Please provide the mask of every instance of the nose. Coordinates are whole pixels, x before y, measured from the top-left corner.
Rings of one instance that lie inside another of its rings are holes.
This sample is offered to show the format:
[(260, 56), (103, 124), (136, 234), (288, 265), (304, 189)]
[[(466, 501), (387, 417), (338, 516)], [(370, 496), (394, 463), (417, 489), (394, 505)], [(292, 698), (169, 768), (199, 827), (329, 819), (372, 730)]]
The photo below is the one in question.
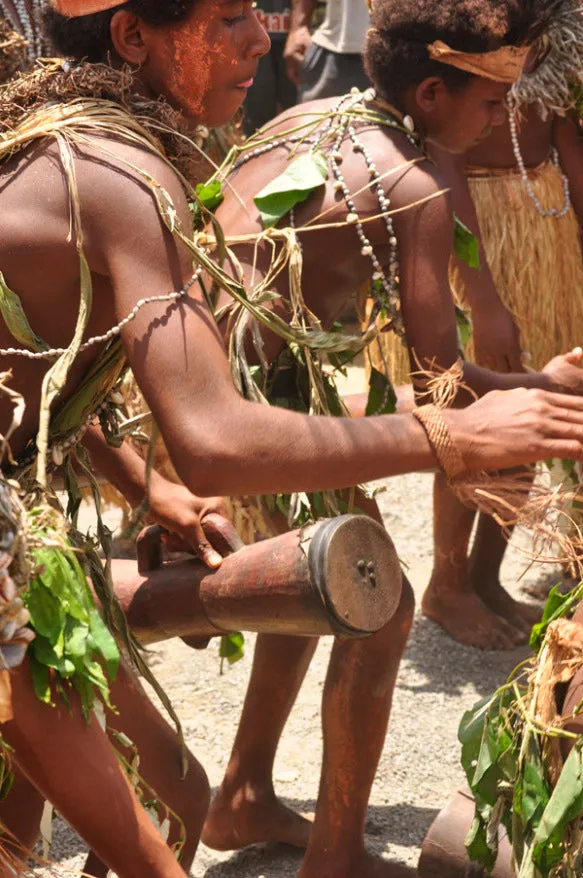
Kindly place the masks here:
[(255, 13), (249, 17), (250, 28), (248, 46), (248, 52), (251, 57), (258, 59), (267, 54), (271, 47), (271, 41), (269, 36)]

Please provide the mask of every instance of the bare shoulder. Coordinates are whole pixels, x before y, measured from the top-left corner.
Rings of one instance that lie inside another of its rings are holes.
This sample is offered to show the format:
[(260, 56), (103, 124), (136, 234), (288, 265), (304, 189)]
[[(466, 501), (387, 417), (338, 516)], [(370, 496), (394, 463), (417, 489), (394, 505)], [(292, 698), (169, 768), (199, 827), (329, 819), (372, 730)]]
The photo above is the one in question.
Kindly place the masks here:
[(86, 197), (88, 204), (108, 203), (111, 197), (119, 209), (143, 206), (149, 202), (155, 206), (153, 193), (170, 196), (177, 210), (183, 210), (188, 202), (178, 174), (162, 155), (151, 148), (116, 138), (95, 136), (85, 143), (74, 144), (74, 155), (80, 193)]

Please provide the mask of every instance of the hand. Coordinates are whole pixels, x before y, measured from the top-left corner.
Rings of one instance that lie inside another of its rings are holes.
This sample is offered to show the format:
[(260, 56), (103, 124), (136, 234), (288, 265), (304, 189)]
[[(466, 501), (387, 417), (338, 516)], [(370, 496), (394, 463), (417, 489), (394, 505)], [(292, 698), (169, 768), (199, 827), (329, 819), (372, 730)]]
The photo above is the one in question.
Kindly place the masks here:
[(499, 372), (523, 372), (520, 338), (518, 329), (512, 314), (500, 301), (497, 305), (480, 310), (472, 309), (473, 336), (476, 362), (488, 369)]
[(550, 384), (549, 389), (561, 393), (566, 393), (578, 395), (583, 395), (583, 369), (581, 368), (583, 357), (583, 350), (578, 347), (567, 354), (558, 356), (554, 358), (543, 368), (542, 373), (550, 378)]
[(308, 27), (301, 26), (289, 32), (284, 51), (284, 58), (286, 66), (287, 75), (291, 82), (297, 85), (299, 84), (301, 67), (306, 53), (312, 42), (312, 38)]
[(173, 483), (159, 477), (152, 480), (150, 495), (150, 509), (148, 517), (149, 521), (160, 525), (168, 530), (171, 535), (177, 535), (181, 542), (172, 537), (166, 540), (168, 547), (174, 550), (184, 550), (191, 551), (199, 557), (212, 569), (218, 568), (222, 562), (222, 557), (210, 543), (204, 531), (204, 520), (207, 515), (214, 513), (225, 516), (225, 507), (222, 497), (201, 498), (194, 495), (183, 485)]
[(493, 391), (466, 408), (459, 410), (449, 409), (442, 412), (454, 442), (460, 451), (469, 470), (498, 470), (556, 457), (583, 461), (583, 398), (536, 389), (519, 388), (507, 391)]

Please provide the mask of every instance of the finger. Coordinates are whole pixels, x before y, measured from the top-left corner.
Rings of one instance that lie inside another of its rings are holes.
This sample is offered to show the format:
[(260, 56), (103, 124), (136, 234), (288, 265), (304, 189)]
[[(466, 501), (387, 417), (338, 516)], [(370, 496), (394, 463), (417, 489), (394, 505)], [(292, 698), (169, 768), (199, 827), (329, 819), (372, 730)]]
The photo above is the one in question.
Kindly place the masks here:
[(576, 347), (566, 354), (565, 357), (569, 363), (576, 365), (581, 365), (581, 361), (583, 360), (583, 347)]
[(219, 553), (207, 542), (200, 542), (197, 547), (197, 554), (206, 565), (212, 569), (216, 569), (221, 566), (223, 559)]
[(197, 522), (190, 528), (191, 534), (188, 538), (193, 546), (198, 557), (208, 566), (213, 569), (217, 569), (221, 565), (223, 558), (210, 543), (202, 527), (201, 521), (197, 518)]
[(568, 410), (571, 412), (583, 412), (583, 397), (576, 395), (569, 395), (561, 393), (549, 392), (545, 393), (546, 401), (549, 403), (553, 410), (553, 415), (558, 414), (563, 410)]

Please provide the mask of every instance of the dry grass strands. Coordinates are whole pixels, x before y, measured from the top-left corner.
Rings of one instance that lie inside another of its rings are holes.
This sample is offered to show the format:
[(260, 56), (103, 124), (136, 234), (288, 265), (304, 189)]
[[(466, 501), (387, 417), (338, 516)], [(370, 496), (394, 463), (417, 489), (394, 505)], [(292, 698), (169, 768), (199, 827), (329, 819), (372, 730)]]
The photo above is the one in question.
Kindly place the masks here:
[[(556, 686), (569, 683), (583, 663), (583, 626), (568, 619), (562, 618), (550, 623), (547, 630), (545, 641), (537, 668), (533, 675), (537, 677), (532, 708), (537, 721), (543, 726), (552, 729), (562, 728), (567, 719), (560, 716), (557, 709)], [(550, 734), (545, 740), (545, 763), (553, 786), (558, 782), (563, 766), (563, 760), (559, 737)]]

